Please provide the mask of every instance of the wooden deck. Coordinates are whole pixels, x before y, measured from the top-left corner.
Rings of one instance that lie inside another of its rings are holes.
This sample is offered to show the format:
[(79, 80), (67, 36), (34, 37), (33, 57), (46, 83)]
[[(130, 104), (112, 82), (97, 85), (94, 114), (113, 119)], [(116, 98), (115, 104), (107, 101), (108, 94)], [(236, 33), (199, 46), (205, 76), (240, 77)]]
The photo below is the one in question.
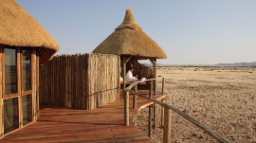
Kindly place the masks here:
[[(122, 97), (122, 91), (120, 94), (120, 100), (115, 101), (92, 110), (82, 110), (50, 105), (40, 105), (40, 115), (37, 122), (29, 125), (21, 130), (15, 132), (6, 136), (0, 140), (1, 143), (9, 142), (21, 143), (38, 142), (42, 143), (44, 142), (53, 143), (57, 142), (61, 143), (74, 142), (78, 143), (91, 142), (151, 142), (150, 139), (138, 130), (133, 123), (132, 123), (136, 116), (139, 108), (146, 104), (148, 104), (151, 102), (137, 96), (137, 109), (132, 109), (133, 96), (130, 94), (129, 110), (130, 114), (129, 118), (130, 126), (126, 127), (124, 124), (124, 100)], [(152, 97), (155, 99), (159, 99), (163, 97), (160, 92), (158, 95)], [(140, 90), (139, 93), (148, 94), (149, 92), (145, 90)]]

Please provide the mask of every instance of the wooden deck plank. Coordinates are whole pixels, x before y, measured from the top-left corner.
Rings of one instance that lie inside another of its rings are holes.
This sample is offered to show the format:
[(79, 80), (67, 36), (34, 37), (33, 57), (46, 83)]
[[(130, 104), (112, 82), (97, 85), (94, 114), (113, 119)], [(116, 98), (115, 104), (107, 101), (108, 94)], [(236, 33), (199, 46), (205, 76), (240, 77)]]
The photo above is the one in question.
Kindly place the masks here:
[[(7, 143), (16, 142), (40, 142), (44, 143), (51, 142), (77, 142), (75, 143), (84, 142), (151, 142), (147, 136), (143, 135), (132, 123), (137, 115), (138, 111), (139, 110), (150, 104), (150, 102), (140, 97), (137, 98), (138, 109), (132, 109), (133, 101), (133, 96), (131, 93), (129, 96), (129, 114), (130, 112), (129, 118), (130, 126), (124, 126), (124, 100), (122, 96), (123, 94), (121, 89), (120, 94), (120, 99), (107, 104), (103, 105), (98, 108), (91, 110), (82, 110), (52, 105), (40, 105), (40, 115), (37, 122), (28, 126), (21, 130), (16, 131), (16, 132), (6, 136), (0, 140), (1, 143), (9, 142)], [(157, 95), (152, 97), (156, 99), (161, 99), (164, 95), (159, 92)], [(150, 91), (146, 90), (138, 90), (138, 92), (144, 94), (148, 95)]]

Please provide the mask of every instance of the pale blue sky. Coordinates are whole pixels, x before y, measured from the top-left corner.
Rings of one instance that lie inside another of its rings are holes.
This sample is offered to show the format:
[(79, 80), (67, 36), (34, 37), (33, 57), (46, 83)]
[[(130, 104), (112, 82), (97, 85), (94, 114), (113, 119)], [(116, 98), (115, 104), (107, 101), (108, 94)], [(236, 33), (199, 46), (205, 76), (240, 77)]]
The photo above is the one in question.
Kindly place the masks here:
[(143, 31), (151, 37), (154, 41), (158, 43), (168, 56), (168, 58), (163, 60), (158, 60), (159, 63), (166, 64), (215, 64), (219, 63), (248, 62), (256, 61), (256, 0), (213, 0), (209, 1), (201, 0), (186, 1), (176, 0), (167, 0), (163, 1), (149, 0), (132, 0), (128, 1), (114, 0), (43, 0), (16, 0), (19, 4), (35, 18), (52, 36), (60, 44), (60, 51), (56, 54), (91, 53), (102, 41), (114, 31), (114, 29), (122, 23), (125, 13), (125, 9), (131, 7), (135, 18), (138, 24), (142, 27)]

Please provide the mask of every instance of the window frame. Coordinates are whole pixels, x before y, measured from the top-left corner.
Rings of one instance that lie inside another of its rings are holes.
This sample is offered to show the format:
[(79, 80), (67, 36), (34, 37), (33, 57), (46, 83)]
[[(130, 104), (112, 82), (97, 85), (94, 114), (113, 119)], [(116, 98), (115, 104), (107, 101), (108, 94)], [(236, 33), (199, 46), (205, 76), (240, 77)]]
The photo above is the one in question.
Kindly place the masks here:
[(36, 107), (37, 112), (37, 116), (39, 116), (39, 111), (40, 113), (39, 109), (40, 111), (39, 106), (39, 49), (36, 49), (36, 101), (37, 107), (36, 105), (37, 109)]
[(20, 58), (19, 59), (20, 53), (19, 55), (20, 49), (21, 48), (14, 48), (12, 49), (16, 49), (16, 72), (17, 76), (16, 80), (17, 84), (17, 93), (13, 94), (6, 95), (5, 92), (5, 48), (7, 47), (3, 47), (2, 50), (2, 77), (3, 75), (2, 79), (3, 83), (2, 81), (3, 93), (3, 100), (17, 97), (20, 95), (19, 85), (20, 83), (19, 78), (20, 80), (19, 74), (20, 74), (19, 70), (20, 70), (19, 66), (19, 62)]
[[(37, 65), (37, 61), (38, 50), (33, 48), (25, 47), (5, 46), (5, 45), (1, 47), (0, 46), (0, 51), (2, 51), (2, 101), (3, 103), (5, 99), (6, 100), (13, 98), (18, 98), (19, 122), (19, 128), (4, 134), (4, 136), (8, 135), (33, 123), (34, 121), (33, 115), (34, 109), (35, 104), (33, 104), (34, 100), (37, 100), (33, 98), (33, 92), (35, 92), (38, 90), (34, 91), (33, 78), (33, 62), (36, 62)], [(13, 94), (6, 95), (5, 92), (5, 48), (17, 49), (16, 50), (16, 68), (17, 80), (16, 78), (17, 86), (17, 93)], [(31, 90), (25, 91), (23, 91), (23, 49), (29, 49), (31, 53), (31, 61), (30, 65), (31, 69), (31, 81), (30, 79), (31, 85)], [(32, 111), (31, 115), (32, 117), (32, 121), (24, 126), (23, 124), (23, 120), (22, 101), (22, 97), (30, 94), (32, 95)], [(34, 55), (32, 54), (36, 54), (36, 58), (34, 60)], [(4, 112), (3, 115), (1, 116), (4, 116)], [(37, 72), (34, 73), (37, 74)]]
[[(20, 48), (20, 71), (21, 77), (20, 75), (21, 79), (21, 95), (19, 96), (29, 95), (27, 94), (32, 94), (33, 90), (33, 66), (32, 68), (33, 64), (33, 52), (32, 48)], [(25, 49), (29, 49), (30, 51), (30, 55), (31, 59), (29, 60), (31, 60), (30, 65), (30, 73), (31, 81), (30, 79), (31, 85), (31, 90), (25, 91), (23, 89), (23, 50)]]
[[(34, 107), (33, 101), (34, 103), (33, 98), (33, 93), (32, 95), (33, 91), (33, 51), (34, 49), (26, 47), (22, 48), (20, 48), (20, 79), (21, 83), (20, 86), (21, 90), (21, 94), (19, 95), (20, 99), (20, 123), (21, 121), (20, 126), (20, 128), (23, 128), (29, 125), (34, 122), (33, 113), (33, 108), (34, 110), (33, 105)], [(30, 51), (30, 61), (31, 59), (30, 66), (31, 69), (30, 73), (31, 81), (30, 79), (31, 85), (31, 90), (25, 91), (23, 91), (23, 50), (25, 49), (29, 49)], [(32, 120), (31, 122), (26, 124), (25, 126), (23, 123), (23, 114), (22, 101), (22, 97), (27, 95), (31, 94), (32, 96), (32, 110), (31, 117), (32, 115)]]
[(16, 97), (25, 95), (32, 94), (33, 90), (33, 71), (33, 49), (31, 48), (26, 48), (24, 49), (28, 49), (32, 52), (30, 53), (31, 57), (31, 61), (30, 65), (31, 69), (30, 68), (31, 72), (30, 74), (31, 78), (31, 90), (25, 91), (23, 91), (23, 65), (22, 61), (23, 63), (22, 57), (23, 59), (23, 54), (22, 50), (25, 48), (16, 47), (18, 48), (14, 48), (12, 49), (16, 49), (16, 60), (17, 64), (16, 68), (17, 72), (17, 80), (16, 78), (17, 86), (17, 93), (13, 94), (6, 95), (5, 92), (5, 48), (7, 47), (3, 47), (2, 52), (3, 53), (2, 56), (2, 75), (3, 83), (2, 81), (3, 89), (3, 99), (8, 99)]

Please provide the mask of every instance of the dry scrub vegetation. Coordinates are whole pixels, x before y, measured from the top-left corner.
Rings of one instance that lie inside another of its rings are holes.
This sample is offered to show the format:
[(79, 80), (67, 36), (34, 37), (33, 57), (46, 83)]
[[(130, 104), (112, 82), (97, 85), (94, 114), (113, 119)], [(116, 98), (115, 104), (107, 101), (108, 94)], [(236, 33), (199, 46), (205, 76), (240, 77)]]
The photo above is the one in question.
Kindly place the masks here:
[[(219, 134), (233, 142), (246, 143), (256, 143), (256, 68), (236, 67), (228, 67), (224, 68), (218, 67), (158, 67), (157, 72), (158, 78), (157, 82), (158, 90), (161, 90), (161, 78), (165, 76), (165, 91), (168, 98), (167, 103), (179, 109)], [(171, 120), (171, 143), (196, 142), (200, 142), (204, 143), (209, 142), (218, 142), (202, 130), (191, 123), (176, 113), (172, 111)], [(140, 111), (142, 113), (137, 118), (137, 128), (138, 128), (147, 135), (148, 133), (148, 107)], [(162, 127), (160, 127), (160, 120), (161, 116), (160, 111), (160, 107), (158, 104), (157, 109), (157, 122), (156, 129), (152, 130), (153, 134), (152, 140), (156, 142), (162, 142)]]

